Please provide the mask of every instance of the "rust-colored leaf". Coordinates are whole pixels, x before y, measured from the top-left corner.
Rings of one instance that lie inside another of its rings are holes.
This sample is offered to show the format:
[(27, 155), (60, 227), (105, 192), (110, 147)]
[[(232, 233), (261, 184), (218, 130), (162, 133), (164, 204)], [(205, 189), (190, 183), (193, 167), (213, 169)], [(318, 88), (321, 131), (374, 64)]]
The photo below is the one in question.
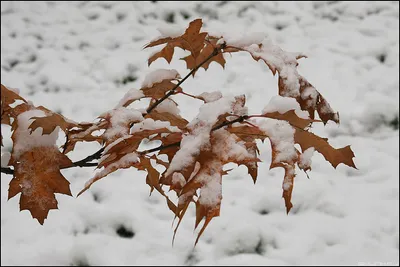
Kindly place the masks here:
[(60, 114), (56, 113), (52, 113), (48, 116), (44, 117), (34, 117), (30, 118), (34, 120), (29, 127), (32, 133), (34, 131), (39, 127), (43, 130), (42, 134), (50, 134), (54, 131), (57, 126), (62, 130), (65, 132), (69, 129), (70, 129), (79, 125), (78, 124), (69, 120), (68, 120), (63, 116)]
[(298, 117), (294, 110), (290, 110), (282, 114), (278, 112), (266, 113), (262, 115), (263, 117), (281, 120), (287, 121), (288, 122), (293, 126), (303, 129), (307, 127), (313, 122), (316, 120), (306, 119)]
[(120, 160), (124, 156), (130, 153), (137, 152), (137, 149), (144, 138), (148, 138), (150, 136), (154, 134), (163, 133), (171, 133), (167, 128), (159, 128), (161, 129), (148, 130), (144, 130), (140, 132), (137, 132), (115, 144), (110, 147), (106, 146), (104, 155), (96, 168), (106, 167), (111, 164)]
[[(195, 58), (192, 54), (185, 57), (183, 59), (186, 63), (187, 69), (192, 70), (194, 69), (207, 59), (213, 53), (215, 48), (217, 48), (217, 44), (218, 38), (208, 38), (208, 39), (205, 46), (201, 51), (197, 57)], [(209, 66), (212, 62), (215, 62), (219, 64), (224, 68), (226, 62), (222, 53), (221, 52), (214, 56), (206, 62), (200, 66), (206, 70), (207, 70)], [(195, 74), (195, 72), (193, 72), (193, 77)]]
[[(147, 87), (141, 88), (141, 89), (146, 97), (150, 97), (154, 99), (159, 99), (163, 97), (166, 93), (174, 88), (175, 88), (176, 84), (172, 82), (174, 80), (170, 79), (166, 79), (158, 83), (154, 83), (151, 87)], [(175, 91), (177, 92), (182, 91), (182, 87), (177, 87)]]
[(338, 164), (342, 163), (346, 165), (351, 167), (356, 168), (356, 167), (352, 158), (355, 157), (354, 153), (349, 146), (337, 149), (334, 148), (328, 143), (327, 138), (322, 138), (310, 132), (298, 129), (297, 128), (294, 136), (295, 142), (299, 144), (303, 151), (311, 147), (314, 147), (316, 151), (320, 152), (324, 156), (326, 160), (330, 162), (335, 169)]
[(20, 210), (29, 210), (34, 218), (38, 220), (40, 224), (44, 223), (50, 209), (57, 209), (57, 201), (55, 197), (55, 193), (71, 195), (69, 183), (60, 172), (60, 168), (71, 166), (72, 162), (68, 158), (53, 147), (36, 147), (23, 153), (18, 159), (18, 163), (14, 163), (14, 176), (10, 183), (8, 199), (13, 198), (16, 194), (21, 193), (20, 204)]
[(152, 110), (152, 112), (146, 115), (145, 118), (152, 118), (153, 120), (157, 120), (166, 121), (170, 122), (171, 126), (176, 126), (181, 129), (184, 129), (188, 123), (189, 122), (180, 116), (181, 115), (174, 114), (167, 112), (159, 112), (155, 110)]
[(288, 214), (293, 206), (291, 202), (292, 194), (294, 183), (294, 179), (296, 175), (295, 172), (295, 166), (294, 164), (292, 165), (286, 164), (282, 166), (284, 168), (285, 172), (284, 180), (282, 185), (283, 191), (282, 197), (284, 198), (286, 209), (287, 214)]
[(178, 47), (182, 49), (190, 51), (192, 56), (195, 58), (197, 58), (204, 46), (204, 41), (207, 34), (206, 32), (200, 32), (202, 25), (202, 19), (196, 19), (190, 23), (184, 34), (178, 37), (172, 38), (171, 37), (163, 38), (154, 41), (145, 46), (145, 48), (157, 46), (163, 44), (167, 45), (160, 51), (151, 56), (148, 61), (148, 66), (157, 59), (160, 58), (165, 58), (169, 64), (172, 59), (174, 52), (174, 48)]
[(243, 140), (248, 142), (253, 140), (256, 139), (264, 140), (267, 136), (264, 132), (257, 127), (250, 126), (246, 125), (240, 125), (242, 126), (232, 127), (228, 127), (226, 130), (236, 135), (242, 139)]
[(93, 133), (97, 130), (103, 129), (105, 125), (104, 121), (103, 123), (97, 124), (92, 123), (84, 124), (78, 124), (78, 129), (73, 129), (68, 131), (67, 136), (67, 140), (65, 144), (63, 146), (63, 153), (66, 154), (74, 149), (77, 142), (91, 142), (95, 141), (102, 145), (103, 141), (103, 137), (101, 136), (94, 136)]

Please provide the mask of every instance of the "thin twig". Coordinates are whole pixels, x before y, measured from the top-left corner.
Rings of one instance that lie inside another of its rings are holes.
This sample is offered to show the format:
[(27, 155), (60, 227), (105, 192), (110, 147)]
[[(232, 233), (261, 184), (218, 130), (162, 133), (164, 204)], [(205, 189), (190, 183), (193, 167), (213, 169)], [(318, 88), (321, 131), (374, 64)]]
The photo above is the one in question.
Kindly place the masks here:
[[(242, 122), (247, 119), (248, 119), (248, 116), (246, 115), (242, 116), (241, 116), (236, 119), (231, 121), (227, 121), (219, 125), (214, 127), (212, 130), (213, 131), (217, 130), (225, 126), (227, 126), (237, 122)], [(161, 145), (158, 147), (152, 149), (139, 152), (139, 154), (145, 154), (149, 153), (154, 152), (168, 148), (181, 145), (180, 144), (180, 142), (176, 142), (165, 146)]]
[[(104, 150), (104, 148), (102, 148), (94, 154), (87, 157), (86, 158), (79, 161), (75, 162), (71, 166), (63, 168), (64, 169), (74, 167), (89, 167), (96, 166), (99, 164), (95, 162), (94, 163), (90, 163), (90, 161), (100, 158), (101, 154)], [(176, 142), (171, 144), (165, 145), (161, 145), (155, 148), (139, 152), (139, 154), (143, 155), (176, 146), (180, 146), (180, 142)], [(245, 115), (239, 117), (234, 120), (225, 122), (212, 128), (212, 131), (214, 131), (237, 122), (242, 122), (250, 117), (250, 116)], [(2, 166), (1, 171), (2, 173), (11, 174), (15, 173), (12, 169), (8, 168), (3, 168)]]
[[(79, 161), (73, 163), (73, 166), (69, 166), (72, 167), (79, 167), (94, 166), (98, 166), (96, 165), (92, 165), (88, 163), (88, 162), (92, 161), (101, 157), (101, 153), (103, 152), (105, 148), (103, 147), (95, 153)], [(87, 165), (88, 164), (90, 165)]]
[(213, 129), (212, 127), (212, 131), (213, 131), (217, 130), (225, 126), (238, 122), (242, 122), (247, 119), (248, 119), (248, 116), (246, 115), (242, 116), (241, 116), (236, 119), (235, 119), (231, 121), (227, 121), (219, 125), (214, 127)]
[(11, 174), (14, 174), (14, 170), (10, 168), (1, 167), (1, 173), (9, 174), (13, 175)]

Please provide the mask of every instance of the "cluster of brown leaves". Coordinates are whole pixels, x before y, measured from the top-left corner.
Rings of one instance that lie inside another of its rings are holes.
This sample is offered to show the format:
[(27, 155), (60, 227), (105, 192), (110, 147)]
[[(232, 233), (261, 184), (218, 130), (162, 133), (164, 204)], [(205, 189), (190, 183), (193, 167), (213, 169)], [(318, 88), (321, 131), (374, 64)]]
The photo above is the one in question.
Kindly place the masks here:
[[(309, 131), (311, 123), (322, 122), (326, 124), (329, 120), (339, 123), (339, 118), (322, 95), (303, 77), (297, 71), (298, 59), (305, 56), (298, 53), (288, 53), (275, 46), (262, 44), (254, 44), (238, 47), (225, 42), (222, 36), (213, 36), (201, 31), (202, 20), (193, 20), (182, 36), (161, 38), (149, 43), (145, 48), (166, 45), (149, 58), (148, 65), (160, 58), (171, 62), (176, 47), (189, 51), (189, 55), (183, 58), (192, 76), (201, 67), (207, 70), (210, 63), (215, 62), (225, 67), (224, 53), (248, 52), (256, 61), (262, 60), (274, 74), (279, 74), (278, 95), (296, 99), (301, 109), (308, 112), (309, 118), (299, 117), (293, 109), (284, 113), (274, 112), (253, 116), (247, 114), (244, 95), (229, 100), (219, 97), (207, 101), (202, 96), (193, 96), (205, 102), (203, 109), (208, 109), (208, 116), (205, 121), (201, 108), (199, 116), (189, 123), (177, 111), (178, 105), (170, 96), (184, 92), (180, 85), (183, 81), (179, 75), (161, 80), (125, 96), (116, 108), (100, 115), (96, 123), (76, 123), (42, 107), (34, 107), (13, 91), (1, 85), (1, 123), (12, 125), (14, 148), (19, 142), (19, 116), (25, 112), (35, 110), (43, 111), (45, 115), (41, 117), (32, 117), (29, 127), (31, 135), (37, 128), (42, 128), (42, 135), (49, 135), (60, 128), (65, 132), (66, 140), (61, 153), (55, 145), (41, 146), (29, 141), (26, 150), (13, 151), (9, 165), (14, 167), (14, 176), (10, 183), (9, 198), (21, 193), (20, 209), (28, 209), (42, 224), (50, 209), (58, 208), (54, 193), (71, 194), (68, 181), (61, 175), (60, 170), (74, 165), (65, 154), (73, 150), (78, 142), (98, 142), (105, 147), (97, 166), (99, 170), (79, 194), (89, 189), (92, 184), (116, 170), (133, 167), (147, 173), (146, 183), (165, 197), (168, 206), (178, 219), (177, 230), (191, 202), (196, 206), (196, 227), (205, 219), (196, 242), (212, 219), (220, 214), (222, 195), (222, 177), (229, 172), (222, 169), (227, 162), (246, 166), (250, 175), (255, 183), (258, 175), (258, 140), (270, 139), (272, 150), (272, 160), (270, 168), (280, 167), (284, 169), (283, 195), (288, 213), (292, 206), (291, 200), (296, 166), (305, 171), (311, 170), (311, 166), (300, 163), (301, 155), (311, 147), (320, 153), (335, 167), (341, 163), (355, 168), (353, 160), (354, 155), (349, 146), (338, 149), (333, 148), (326, 140)], [(260, 126), (254, 118), (282, 123), (285, 128), (289, 127), (293, 133), (287, 140), (276, 138), (276, 133)], [(128, 108), (130, 104), (145, 98), (150, 99), (147, 111)], [(280, 148), (283, 142), (289, 142), (295, 152), (294, 156), (282, 158)], [(138, 151), (143, 140), (158, 142), (159, 146), (152, 149)], [(179, 202), (175, 205), (166, 194), (163, 187), (175, 192)], [(168, 103), (170, 109), (159, 109), (161, 102)], [(302, 151), (295, 149), (294, 144), (299, 144)], [(315, 112), (319, 114), (320, 121), (315, 118)], [(162, 166), (165, 170), (160, 172), (158, 166)], [(215, 108), (226, 105), (226, 108)]]

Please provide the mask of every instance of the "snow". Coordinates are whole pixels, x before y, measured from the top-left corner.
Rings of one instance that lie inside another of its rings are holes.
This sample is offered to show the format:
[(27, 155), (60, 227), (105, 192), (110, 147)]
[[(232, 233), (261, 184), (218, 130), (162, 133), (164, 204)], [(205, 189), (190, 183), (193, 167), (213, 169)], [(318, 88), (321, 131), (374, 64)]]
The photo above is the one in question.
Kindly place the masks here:
[(198, 95), (198, 97), (202, 97), (200, 98), (204, 99), (205, 103), (212, 102), (213, 102), (221, 98), (222, 98), (222, 93), (220, 91), (216, 91), (214, 92), (210, 92), (212, 93), (206, 92), (201, 93), (203, 94)]
[(170, 113), (174, 115), (179, 115), (180, 113), (180, 111), (176, 103), (172, 101), (173, 100), (166, 98), (168, 99), (166, 99), (158, 105), (155, 109), (157, 112), (164, 113), (162, 112)]
[(174, 174), (173, 172), (172, 180), (172, 184), (176, 185), (177, 184), (182, 187), (186, 184), (186, 181), (184, 177), (181, 173), (175, 172)]
[(101, 116), (103, 117), (110, 116), (110, 126), (103, 135), (106, 140), (112, 140), (129, 134), (129, 128), (130, 130), (129, 124), (133, 122), (139, 122), (143, 120), (142, 113), (135, 109), (131, 109), (120, 107), (121, 108), (114, 109)]
[(142, 84), (142, 88), (149, 88), (153, 86), (154, 84), (162, 82), (164, 80), (166, 80), (179, 79), (180, 77), (179, 73), (174, 69), (158, 69), (147, 74)]
[(201, 150), (206, 149), (210, 146), (210, 133), (212, 128), (217, 121), (219, 116), (229, 112), (230, 114), (243, 115), (247, 112), (247, 108), (243, 108), (236, 104), (235, 96), (230, 95), (219, 99), (213, 102), (207, 103), (200, 107), (199, 113), (192, 121), (188, 123), (187, 127), (189, 130), (189, 134), (183, 136), (181, 141), (180, 150), (176, 153), (171, 162), (170, 165), (165, 174), (167, 176), (174, 173), (175, 171), (179, 171), (188, 166), (194, 163), (194, 158), (199, 154)]
[(13, 147), (13, 153), (12, 151), (13, 158), (18, 159), (21, 154), (32, 149), (36, 147), (55, 147), (58, 138), (59, 129), (58, 125), (53, 132), (47, 135), (42, 135), (43, 128), (42, 130), (41, 126), (31, 133), (29, 127), (33, 121), (31, 118), (34, 117), (43, 117), (47, 116), (45, 112), (38, 110), (33, 109), (22, 113), (17, 117), (18, 129), (14, 132), (15, 136), (15, 143)]
[(318, 99), (318, 95), (319, 95), (316, 89), (312, 87), (308, 86), (310, 87), (306, 87), (301, 93), (301, 98), (305, 100), (305, 99), (309, 99), (306, 102), (306, 106), (308, 107), (312, 107), (316, 106), (317, 101)]
[(157, 38), (154, 39), (156, 40), (167, 37), (174, 38), (178, 37), (184, 34), (187, 26), (185, 25), (184, 27), (175, 25), (170, 25), (166, 24), (166, 25), (159, 26), (157, 30), (160, 32), (160, 36)]
[(211, 35), (216, 36), (222, 36), (224, 37), (220, 40), (218, 41), (221, 43), (226, 42), (228, 46), (239, 47), (245, 47), (249, 46), (253, 44), (258, 44), (262, 43), (265, 37), (265, 32), (235, 32), (229, 31), (231, 32), (224, 32), (220, 34), (217, 34), (210, 32)]
[(216, 155), (224, 161), (226, 161), (229, 159), (234, 159), (240, 161), (247, 159), (251, 159), (254, 158), (252, 154), (249, 153), (244, 144), (244, 142), (241, 142), (234, 138), (230, 133), (223, 129), (220, 129), (213, 132), (213, 136), (218, 140), (213, 147), (213, 151)]
[(311, 158), (312, 158), (314, 151), (315, 153), (315, 148), (313, 147), (311, 147), (307, 149), (300, 155), (299, 160), (299, 162), (298, 163), (300, 168), (305, 169), (309, 168), (311, 166), (312, 162)]
[(262, 114), (277, 112), (281, 114), (283, 114), (291, 110), (295, 110), (296, 115), (300, 118), (307, 119), (309, 118), (308, 112), (306, 111), (301, 110), (299, 103), (294, 98), (288, 97), (283, 97), (278, 95), (271, 98), (267, 106), (262, 110)]
[(288, 122), (284, 121), (265, 118), (254, 122), (262, 131), (266, 133), (271, 142), (274, 146), (277, 153), (276, 153), (274, 161), (275, 163), (283, 161), (284, 162), (291, 162), (298, 157), (294, 145), (294, 136), (295, 130)]
[(132, 88), (127, 92), (119, 102), (116, 108), (120, 108), (124, 106), (126, 106), (127, 103), (130, 103), (136, 100), (138, 100), (144, 97), (145, 97), (142, 91)]
[(142, 121), (137, 123), (136, 123), (131, 127), (130, 134), (134, 134), (135, 132), (139, 132), (145, 130), (153, 130), (157, 129), (166, 128), (170, 131), (173, 132), (178, 132), (182, 131), (177, 127), (175, 126), (171, 126), (169, 121), (162, 121), (158, 120), (154, 121), (154, 120), (150, 118), (147, 118)]
[[(51, 210), (44, 225), (39, 225), (27, 211), (19, 212), (19, 196), (7, 200), (9, 183), (13, 176), (1, 173), (1, 265), (10, 265), (308, 265), (399, 265), (399, 130), (393, 126), (399, 113), (399, 1), (353, 2), (270, 1), (184, 2), (47, 2), (11, 1), (1, 3), (1, 84), (20, 89), (21, 97), (56, 111), (75, 121), (92, 121), (105, 111), (113, 109), (131, 88), (140, 88), (145, 75), (155, 69), (175, 69), (183, 76), (188, 73), (185, 62), (177, 60), (188, 54), (177, 48), (170, 66), (163, 60), (157, 60), (148, 69), (147, 60), (152, 48), (142, 50), (145, 44), (159, 36), (158, 28), (167, 25), (185, 28), (192, 19), (202, 17), (206, 28), (236, 32), (262, 32), (274, 44), (286, 51), (301, 51), (309, 57), (299, 60), (298, 70), (329, 102), (332, 108), (340, 113), (340, 124), (313, 124), (312, 132), (327, 138), (334, 147), (342, 147), (350, 144), (355, 153), (356, 170), (340, 165), (335, 169), (318, 153), (314, 153), (309, 178), (298, 170), (292, 196), (293, 208), (287, 216), (282, 196), (282, 182), (284, 171), (281, 167), (270, 170), (271, 154), (269, 142), (259, 143), (260, 158), (258, 178), (255, 186), (245, 166), (236, 167), (223, 178), (223, 197), (220, 216), (213, 219), (193, 250), (197, 234), (193, 232), (196, 208), (190, 204), (172, 246), (173, 229), (170, 225), (175, 217), (166, 206), (164, 197), (155, 192), (149, 197), (149, 186), (145, 184), (146, 173), (132, 168), (115, 172), (97, 182), (78, 198), (56, 194), (59, 210)], [(227, 63), (224, 70), (213, 62), (207, 71), (198, 70), (194, 79), (190, 77), (181, 85), (184, 91), (194, 95), (219, 91), (235, 95), (245, 93), (249, 114), (258, 114), (278, 92), (277, 81), (263, 62), (255, 62), (247, 52), (224, 54)], [(71, 184), (74, 197), (94, 174), (93, 168), (69, 168), (61, 171)], [(190, 122), (196, 117), (203, 101), (175, 94), (172, 99), (178, 102), (181, 115)], [(79, 143), (70, 155), (79, 161), (100, 148), (96, 142)], [(3, 142), (2, 153), (11, 152), (10, 129), (2, 125)], [(127, 238), (117, 232), (121, 226), (135, 234)], [(131, 104), (145, 107), (148, 103), (144, 99)], [(313, 94), (312, 88), (307, 93)]]
[[(210, 206), (210, 207), (214, 207), (219, 204), (222, 198), (222, 186), (220, 182), (221, 178), (221, 174), (217, 172), (212, 175), (208, 175), (207, 172), (203, 177), (208, 181), (205, 185), (201, 187), (201, 191), (199, 200), (198, 200), (201, 205)], [(200, 173), (198, 177), (202, 177), (202, 173), (201, 175)]]
[(138, 162), (138, 157), (136, 153), (129, 153), (120, 158), (118, 161), (114, 162), (101, 170), (102, 171), (97, 172), (93, 178), (89, 180), (85, 183), (85, 187), (89, 186), (95, 181), (103, 177), (119, 168), (124, 168), (128, 167), (132, 164)]

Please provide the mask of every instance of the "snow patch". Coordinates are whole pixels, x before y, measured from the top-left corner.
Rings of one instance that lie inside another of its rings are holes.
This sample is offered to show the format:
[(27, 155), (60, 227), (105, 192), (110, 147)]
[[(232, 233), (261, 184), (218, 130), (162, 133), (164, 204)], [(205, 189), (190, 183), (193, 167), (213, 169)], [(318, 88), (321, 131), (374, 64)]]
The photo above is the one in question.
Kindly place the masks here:
[(154, 110), (161, 113), (164, 112), (169, 113), (175, 115), (179, 115), (180, 111), (177, 104), (173, 101), (172, 100), (167, 98), (158, 105)]
[(143, 119), (142, 113), (135, 109), (130, 109), (122, 107), (120, 108), (114, 109), (108, 112), (104, 115), (102, 117), (106, 116), (110, 116), (111, 127), (108, 128), (103, 135), (108, 141), (116, 137), (120, 137), (129, 134), (129, 123), (142, 121)]
[(300, 155), (298, 164), (300, 168), (305, 169), (309, 168), (311, 165), (312, 164), (312, 160), (311, 159), (315, 151), (315, 148), (313, 147), (311, 147), (307, 149)]
[(266, 133), (274, 146), (277, 153), (275, 156), (275, 163), (283, 161), (284, 162), (290, 162), (297, 158), (297, 154), (294, 145), (294, 136), (295, 130), (288, 122), (284, 121), (265, 118), (254, 123), (260, 128), (260, 129)]
[(157, 129), (166, 128), (170, 131), (173, 132), (178, 132), (182, 131), (177, 127), (175, 126), (171, 126), (170, 122), (168, 121), (162, 121), (158, 120), (154, 121), (154, 120), (150, 118), (147, 118), (142, 121), (133, 125), (130, 132), (131, 134), (145, 130), (153, 130)]
[(143, 89), (144, 88), (148, 88), (153, 86), (154, 84), (162, 82), (164, 80), (180, 79), (181, 78), (178, 72), (174, 69), (158, 69), (147, 74), (142, 84)]
[(143, 91), (135, 89), (130, 89), (123, 97), (119, 102), (116, 108), (120, 108), (124, 106), (127, 103), (132, 102), (136, 100), (138, 100), (146, 96), (143, 93)]
[(42, 130), (41, 126), (31, 133), (28, 128), (33, 121), (32, 117), (45, 117), (47, 116), (45, 112), (40, 110), (29, 110), (18, 115), (17, 120), (18, 126), (14, 133), (15, 139), (13, 150), (13, 158), (17, 159), (21, 154), (25, 152), (30, 150), (35, 147), (55, 147), (58, 136), (59, 131), (60, 127), (57, 126), (53, 132), (49, 134), (42, 135), (43, 128)]

